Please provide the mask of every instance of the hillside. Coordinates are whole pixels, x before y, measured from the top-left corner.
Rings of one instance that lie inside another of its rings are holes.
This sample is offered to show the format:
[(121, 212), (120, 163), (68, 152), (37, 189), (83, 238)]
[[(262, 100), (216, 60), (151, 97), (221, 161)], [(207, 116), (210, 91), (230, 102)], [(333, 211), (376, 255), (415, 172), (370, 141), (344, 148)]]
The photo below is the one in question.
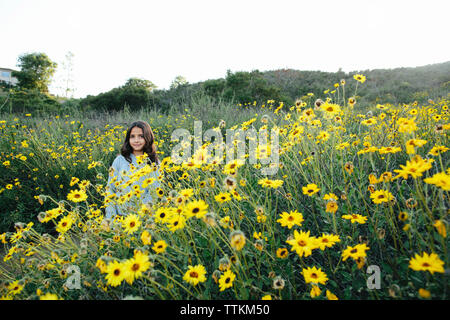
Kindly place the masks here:
[(433, 96), (444, 95), (449, 92), (450, 80), (450, 61), (442, 63), (410, 68), (380, 69), (355, 71), (347, 73), (343, 72), (302, 71), (289, 69), (269, 71), (263, 72), (264, 76), (268, 83), (280, 88), (283, 93), (292, 99), (310, 92), (321, 94), (325, 88), (332, 88), (333, 84), (338, 82), (344, 78), (350, 84), (354, 74), (363, 74), (367, 77), (367, 81), (363, 85), (358, 88), (358, 95), (362, 96), (369, 101), (382, 100), (391, 100), (386, 102), (398, 103), (423, 98), (427, 95)]

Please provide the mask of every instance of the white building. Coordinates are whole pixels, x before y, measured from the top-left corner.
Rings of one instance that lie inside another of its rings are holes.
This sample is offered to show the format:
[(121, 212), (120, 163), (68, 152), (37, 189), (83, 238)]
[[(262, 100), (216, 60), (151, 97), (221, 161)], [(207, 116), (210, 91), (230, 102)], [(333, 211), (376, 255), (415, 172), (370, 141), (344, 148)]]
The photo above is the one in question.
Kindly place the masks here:
[(0, 68), (0, 80), (13, 85), (16, 85), (18, 82), (17, 78), (13, 77), (12, 76), (12, 72), (16, 70), (14, 70), (6, 68)]

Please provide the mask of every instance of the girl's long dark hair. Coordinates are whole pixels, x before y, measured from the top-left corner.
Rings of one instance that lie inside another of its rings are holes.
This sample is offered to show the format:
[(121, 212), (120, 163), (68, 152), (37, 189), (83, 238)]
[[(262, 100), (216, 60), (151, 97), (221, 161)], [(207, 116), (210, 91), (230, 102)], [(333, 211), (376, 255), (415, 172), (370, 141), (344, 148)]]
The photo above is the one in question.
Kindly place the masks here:
[(132, 163), (131, 154), (133, 151), (129, 141), (130, 139), (131, 130), (135, 127), (142, 128), (144, 137), (145, 141), (145, 144), (143, 148), (143, 152), (147, 153), (148, 157), (153, 163), (158, 164), (159, 160), (156, 151), (156, 146), (154, 140), (154, 135), (150, 126), (147, 122), (143, 121), (136, 121), (131, 124), (127, 131), (126, 135), (125, 140), (121, 149), (121, 153), (125, 158), (128, 162)]

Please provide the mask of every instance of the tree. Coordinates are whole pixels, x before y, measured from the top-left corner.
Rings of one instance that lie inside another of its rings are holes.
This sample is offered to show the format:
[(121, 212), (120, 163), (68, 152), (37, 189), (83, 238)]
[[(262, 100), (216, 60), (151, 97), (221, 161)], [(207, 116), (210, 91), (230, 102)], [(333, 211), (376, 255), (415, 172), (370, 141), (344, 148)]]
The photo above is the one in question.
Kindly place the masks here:
[(183, 76), (177, 76), (172, 82), (170, 86), (170, 89), (174, 89), (181, 85), (185, 85), (189, 83), (188, 82)]
[(148, 80), (137, 78), (133, 77), (133, 78), (128, 79), (124, 86), (124, 87), (128, 87), (143, 88), (150, 92), (157, 88), (157, 86), (150, 81)]
[(57, 67), (57, 63), (53, 62), (45, 53), (32, 53), (30, 54), (24, 54), (19, 57), (17, 66), (21, 67), (21, 71), (13, 71), (12, 76), (17, 78), (19, 86), (26, 89), (35, 89), (42, 93), (48, 93), (48, 87), (55, 72)]
[(204, 89), (207, 94), (213, 97), (218, 97), (222, 95), (224, 91), (226, 86), (226, 82), (225, 79), (220, 78), (222, 79), (213, 79), (207, 80), (202, 83)]

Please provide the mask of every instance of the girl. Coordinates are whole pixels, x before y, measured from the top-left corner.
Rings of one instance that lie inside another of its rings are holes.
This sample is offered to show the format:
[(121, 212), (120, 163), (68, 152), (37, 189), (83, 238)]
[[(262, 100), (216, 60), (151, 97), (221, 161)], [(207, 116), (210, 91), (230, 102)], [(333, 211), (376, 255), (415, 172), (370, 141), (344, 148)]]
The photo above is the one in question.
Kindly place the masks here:
[(136, 121), (131, 124), (127, 131), (124, 143), (121, 149), (121, 154), (115, 158), (110, 169), (105, 203), (106, 207), (106, 218), (112, 218), (116, 215), (125, 215), (132, 210), (137, 211), (136, 208), (135, 198), (140, 198), (143, 204), (149, 204), (152, 200), (150, 190), (161, 186), (158, 180), (159, 174), (158, 169), (159, 161), (156, 152), (156, 147), (152, 130), (149, 124), (144, 121)]

